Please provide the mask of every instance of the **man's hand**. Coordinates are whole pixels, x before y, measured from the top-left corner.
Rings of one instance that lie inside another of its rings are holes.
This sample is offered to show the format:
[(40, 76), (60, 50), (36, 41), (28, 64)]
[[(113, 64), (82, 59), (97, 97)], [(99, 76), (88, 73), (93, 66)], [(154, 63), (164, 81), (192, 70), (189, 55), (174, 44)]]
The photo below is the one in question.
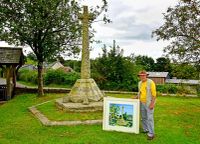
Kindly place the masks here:
[(151, 102), (149, 106), (149, 108), (151, 111), (154, 107), (154, 103)]
[(138, 99), (138, 96), (134, 96), (131, 98), (135, 99)]

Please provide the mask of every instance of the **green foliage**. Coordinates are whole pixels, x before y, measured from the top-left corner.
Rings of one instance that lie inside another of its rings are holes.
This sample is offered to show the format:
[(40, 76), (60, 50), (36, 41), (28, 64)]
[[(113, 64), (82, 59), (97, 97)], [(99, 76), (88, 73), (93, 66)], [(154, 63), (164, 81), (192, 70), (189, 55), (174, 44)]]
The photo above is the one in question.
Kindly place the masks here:
[(44, 80), (46, 85), (53, 84), (59, 84), (64, 85), (64, 84), (73, 86), (73, 85), (76, 81), (76, 80), (80, 78), (80, 75), (77, 73), (73, 72), (69, 72), (67, 73), (61, 69), (57, 69), (59, 70), (48, 70), (45, 75)]
[(165, 93), (169, 93), (176, 94), (178, 91), (178, 87), (176, 85), (170, 84), (165, 84), (163, 85), (156, 85), (156, 89), (158, 92)]
[(155, 70), (155, 71), (162, 72), (167, 72), (171, 73), (171, 66), (170, 59), (168, 58), (162, 57), (160, 57), (156, 59)]
[(81, 72), (81, 61), (79, 60), (68, 60), (64, 61), (64, 64), (62, 65), (67, 66), (68, 66), (72, 68), (73, 70), (77, 72)]
[(165, 23), (153, 32), (153, 36), (157, 36), (157, 40), (171, 40), (171, 45), (167, 46), (164, 51), (168, 53), (170, 57), (175, 59), (176, 61), (193, 63), (199, 66), (200, 64), (200, 50), (199, 52), (200, 44), (200, 19), (199, 15), (200, 11), (200, 1), (198, 0), (180, 0), (180, 2), (174, 7), (169, 7), (167, 11), (164, 15), (164, 19)]
[(0, 14), (1, 19), (0, 26), (1, 33), (0, 38), (2, 40), (4, 40), (10, 43), (22, 45), (26, 45), (30, 46), (39, 61), (42, 62), (47, 58), (56, 55), (64, 50), (70, 50), (73, 52), (78, 47), (70, 47), (70, 43), (75, 43), (80, 36), (81, 38), (80, 31), (80, 25), (77, 14), (79, 13), (80, 7), (76, 1), (72, 0), (65, 0), (67, 1), (56, 0), (40, 1), (42, 0), (28, 1), (16, 1), (18, 0), (11, 1), (7, 0), (3, 0), (0, 5), (1, 9)]
[(173, 64), (172, 67), (172, 73), (171, 73), (173, 77), (176, 77), (180, 79), (198, 79), (198, 73), (200, 72), (198, 72), (196, 67), (193, 65), (185, 63), (181, 64)]
[(165, 84), (163, 85), (158, 85), (156, 86), (157, 92), (163, 93), (176, 94), (196, 94), (196, 87), (194, 86), (190, 86), (182, 84), (182, 85), (169, 84)]
[(115, 41), (113, 47), (112, 46), (110, 50), (108, 53), (106, 46), (104, 46), (102, 56), (101, 56), (93, 61), (92, 62), (92, 76), (96, 81), (100, 88), (106, 90), (126, 90), (131, 91), (134, 89), (136, 92), (137, 90), (137, 83), (138, 81), (137, 74), (139, 70), (130, 60), (129, 58), (125, 58), (122, 54), (123, 50), (120, 50), (119, 46), (115, 47)]
[(196, 86), (197, 94), (198, 97), (200, 97), (200, 84)]
[(136, 56), (134, 59), (136, 65), (140, 65), (144, 67), (142, 68), (147, 71), (154, 71), (155, 67), (155, 64), (153, 58), (146, 56), (138, 55), (140, 56)]
[(32, 71), (25, 69), (23, 69), (19, 71), (18, 76), (18, 80), (27, 82), (35, 84), (37, 84), (38, 79), (37, 78), (37, 71), (33, 70)]
[[(28, 46), (32, 49), (37, 59), (38, 65), (38, 95), (40, 96), (44, 95), (43, 90), (43, 85), (42, 83), (43, 79), (42, 75), (43, 63), (46, 60), (57, 58), (61, 54), (65, 54), (70, 55), (79, 53), (80, 49), (78, 43), (80, 42), (81, 34), (81, 24), (79, 19), (81, 8), (80, 3), (75, 0), (33, 0), (29, 1), (23, 0), (1, 0), (0, 5), (0, 18), (1, 16), (0, 25), (0, 40), (5, 41), (11, 44), (17, 45)], [(102, 12), (106, 11), (107, 4), (107, 0), (102, 0), (102, 5), (95, 8), (90, 9), (93, 14), (93, 20), (99, 16)], [(105, 23), (110, 21), (104, 16)]]
[[(45, 74), (44, 72), (44, 83), (46, 86), (51, 85), (66, 85), (72, 87), (76, 80), (80, 78), (80, 74), (79, 73), (71, 72), (66, 73), (66, 72), (61, 69), (57, 69), (59, 70), (47, 70)], [(27, 70), (24, 69), (19, 71), (18, 80), (21, 81), (26, 82), (32, 84), (37, 84), (37, 71)]]

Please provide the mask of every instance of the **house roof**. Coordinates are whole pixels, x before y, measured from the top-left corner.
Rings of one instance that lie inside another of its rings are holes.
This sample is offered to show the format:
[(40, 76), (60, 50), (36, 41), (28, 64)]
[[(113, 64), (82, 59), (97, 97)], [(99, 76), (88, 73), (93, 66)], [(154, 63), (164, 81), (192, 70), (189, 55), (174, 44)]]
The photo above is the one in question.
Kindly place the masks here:
[(166, 78), (168, 76), (168, 72), (146, 72), (149, 74), (148, 77), (161, 77)]
[(198, 80), (194, 80), (180, 79), (166, 79), (166, 83), (180, 84), (182, 83), (183, 84), (191, 84), (196, 85), (200, 83), (200, 81)]
[(60, 63), (58, 64), (62, 65), (59, 61), (55, 61), (55, 62), (49, 64), (45, 62), (44, 63), (44, 67), (47, 68), (52, 68), (56, 63)]
[(22, 66), (21, 69), (29, 67), (36, 69), (37, 69), (37, 66), (35, 66), (31, 64), (26, 64)]

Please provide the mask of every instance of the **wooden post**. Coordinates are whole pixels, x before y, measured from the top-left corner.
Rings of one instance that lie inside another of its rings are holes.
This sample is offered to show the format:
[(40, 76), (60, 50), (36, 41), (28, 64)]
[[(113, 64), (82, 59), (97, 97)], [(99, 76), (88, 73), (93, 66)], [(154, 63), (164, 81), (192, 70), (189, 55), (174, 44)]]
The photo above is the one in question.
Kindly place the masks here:
[(7, 87), (6, 92), (7, 90), (6, 94), (7, 92), (6, 100), (10, 100), (12, 95), (12, 86), (10, 78), (11, 76), (11, 65), (7, 65), (6, 70), (6, 79)]

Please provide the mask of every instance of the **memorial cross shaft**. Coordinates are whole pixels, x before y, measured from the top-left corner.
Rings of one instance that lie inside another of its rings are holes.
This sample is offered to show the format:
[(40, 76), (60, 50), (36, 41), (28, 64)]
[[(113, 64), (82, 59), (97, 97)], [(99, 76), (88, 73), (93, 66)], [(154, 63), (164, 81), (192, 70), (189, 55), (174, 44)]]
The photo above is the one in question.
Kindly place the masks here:
[(87, 6), (83, 6), (83, 13), (80, 17), (80, 18), (82, 22), (82, 56), (81, 73), (81, 79), (89, 79), (90, 77), (90, 59), (89, 52), (90, 54), (89, 49), (89, 20), (93, 19), (92, 18), (92, 17), (88, 12), (88, 8)]

